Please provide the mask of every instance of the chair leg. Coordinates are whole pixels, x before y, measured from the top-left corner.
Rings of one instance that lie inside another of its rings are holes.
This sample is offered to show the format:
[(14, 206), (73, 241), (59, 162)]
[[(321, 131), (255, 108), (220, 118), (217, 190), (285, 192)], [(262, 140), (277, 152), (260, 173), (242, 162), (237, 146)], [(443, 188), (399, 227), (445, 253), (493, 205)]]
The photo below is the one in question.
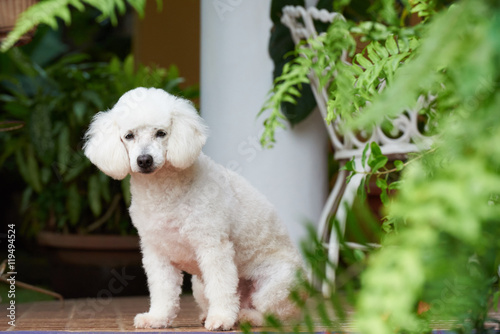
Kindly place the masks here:
[[(321, 242), (326, 247), (329, 239), (330, 233), (329, 218), (334, 215), (337, 210), (339, 203), (346, 186), (346, 180), (348, 175), (348, 171), (342, 170), (338, 174), (337, 179), (331, 192), (325, 204), (320, 217), (317, 233), (318, 238)], [(318, 277), (312, 277), (314, 276), (311, 268), (308, 268), (308, 277), (310, 282), (312, 282), (319, 290), (322, 283)]]
[[(338, 266), (341, 242), (340, 241), (343, 237), (345, 232), (348, 210), (352, 205), (356, 195), (357, 191), (362, 179), (364, 176), (360, 174), (355, 174), (345, 188), (342, 194), (340, 194), (338, 202), (339, 202), (335, 215), (336, 220), (338, 224), (338, 228), (334, 227), (331, 227), (328, 245), (328, 255), (329, 263), (326, 268), (326, 280), (322, 285), (322, 292), (325, 297), (330, 295), (335, 284), (336, 278), (336, 270)], [(355, 165), (361, 165), (360, 163)]]
[(327, 243), (329, 236), (330, 232), (329, 219), (338, 209), (340, 200), (342, 197), (344, 192), (347, 185), (346, 183), (348, 172), (344, 170), (340, 170), (338, 174), (337, 179), (331, 192), (325, 204), (320, 217), (318, 229), (318, 238), (323, 241)]

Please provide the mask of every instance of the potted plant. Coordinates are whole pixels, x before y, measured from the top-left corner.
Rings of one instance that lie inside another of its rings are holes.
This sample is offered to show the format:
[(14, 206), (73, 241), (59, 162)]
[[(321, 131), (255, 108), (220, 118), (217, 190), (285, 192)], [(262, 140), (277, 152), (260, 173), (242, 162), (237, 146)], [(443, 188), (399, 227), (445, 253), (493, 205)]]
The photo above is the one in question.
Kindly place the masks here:
[[(53, 257), (70, 261), (69, 265), (80, 263), (96, 266), (99, 261), (108, 264), (113, 259), (117, 259), (117, 254), (106, 255), (100, 251), (122, 250), (124, 254), (118, 261), (118, 266), (137, 265), (138, 272), (129, 274), (135, 276), (142, 272), (136, 232), (130, 222), (127, 209), (130, 202), (129, 183), (127, 179), (121, 182), (111, 180), (90, 164), (82, 152), (82, 139), (91, 119), (96, 112), (111, 108), (121, 95), (130, 89), (141, 86), (162, 88), (172, 93), (190, 98), (197, 97), (197, 89), (182, 90), (179, 85), (182, 81), (175, 66), (166, 69), (136, 65), (131, 55), (122, 61), (115, 57), (109, 62), (89, 62), (84, 54), (67, 55), (45, 67), (40, 67), (18, 48), (13, 48), (2, 59), (18, 71), (3, 77), (0, 86), (3, 93), (0, 98), (1, 121), (16, 121), (24, 123), (24, 127), (16, 131), (0, 132), (0, 142), (3, 149), (0, 158), (0, 168), (6, 164), (14, 165), (25, 183), (20, 208), (24, 218), (17, 226), (19, 235), (30, 238), (36, 237), (42, 245), (59, 250), (52, 252)], [(76, 296), (72, 286), (61, 286), (56, 289), (65, 296)], [(64, 272), (71, 272), (67, 264), (53, 268), (56, 279)], [(98, 286), (91, 286), (90, 291), (98, 291)], [(94, 252), (87, 255), (86, 251), (93, 248)], [(78, 295), (84, 294), (81, 290)]]

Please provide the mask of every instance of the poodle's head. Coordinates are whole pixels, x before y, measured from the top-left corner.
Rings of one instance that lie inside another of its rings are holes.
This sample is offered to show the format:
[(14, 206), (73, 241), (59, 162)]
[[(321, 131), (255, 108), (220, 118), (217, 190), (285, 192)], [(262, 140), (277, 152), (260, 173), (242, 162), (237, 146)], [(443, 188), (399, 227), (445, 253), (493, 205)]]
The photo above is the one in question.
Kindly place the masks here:
[(166, 165), (181, 169), (185, 169), (194, 163), (201, 151), (207, 137), (207, 129), (190, 101), (176, 97), (160, 89), (152, 88), (136, 88), (124, 94), (112, 109), (95, 115), (85, 136), (84, 153), (94, 164), (106, 174), (116, 179), (122, 179), (130, 173), (154, 173)]

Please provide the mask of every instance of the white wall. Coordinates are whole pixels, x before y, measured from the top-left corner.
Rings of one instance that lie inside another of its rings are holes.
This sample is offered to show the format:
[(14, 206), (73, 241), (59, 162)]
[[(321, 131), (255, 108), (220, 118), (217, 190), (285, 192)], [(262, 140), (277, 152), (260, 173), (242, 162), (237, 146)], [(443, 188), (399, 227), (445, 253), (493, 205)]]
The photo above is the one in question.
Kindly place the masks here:
[(265, 100), (272, 83), (272, 62), (268, 55), (267, 49), (270, 31), (272, 24), (269, 18), (270, 0), (201, 0), (201, 113), (211, 129), (211, 134), (203, 151), (220, 164), (237, 171), (245, 177), (275, 205), (296, 244), (305, 236), (304, 222), (317, 222), (327, 194), (327, 135), (318, 112), (292, 130), (282, 131), (277, 135), (277, 143), (273, 149), (267, 150), (261, 149), (259, 142), (263, 118), (255, 118)]

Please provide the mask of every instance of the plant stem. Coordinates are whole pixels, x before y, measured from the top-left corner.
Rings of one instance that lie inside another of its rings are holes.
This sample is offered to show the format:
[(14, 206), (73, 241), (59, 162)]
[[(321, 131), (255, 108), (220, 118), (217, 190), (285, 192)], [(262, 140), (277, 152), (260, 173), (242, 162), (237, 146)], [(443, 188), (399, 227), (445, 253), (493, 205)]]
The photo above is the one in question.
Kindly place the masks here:
[(104, 224), (111, 216), (116, 209), (121, 198), (121, 194), (116, 194), (113, 199), (111, 203), (109, 208), (104, 215), (97, 220), (91, 224), (90, 224), (86, 230), (87, 234), (95, 230)]
[(357, 174), (371, 175), (380, 176), (389, 174), (395, 172), (400, 171), (413, 162), (419, 160), (425, 155), (436, 151), (436, 148), (432, 148), (410, 160), (404, 163), (403, 162), (403, 167), (398, 170), (398, 168), (394, 168), (383, 171), (376, 172), (358, 171), (354, 172)]
[[(62, 295), (52, 291), (41, 288), (25, 283), (15, 280), (15, 285), (25, 289), (31, 290), (37, 292), (48, 295), (57, 299), (64, 303), (64, 299)], [(12, 283), (6, 278), (7, 274), (4, 275), (7, 263), (7, 260), (4, 260), (0, 266), (0, 281), (8, 284)]]

